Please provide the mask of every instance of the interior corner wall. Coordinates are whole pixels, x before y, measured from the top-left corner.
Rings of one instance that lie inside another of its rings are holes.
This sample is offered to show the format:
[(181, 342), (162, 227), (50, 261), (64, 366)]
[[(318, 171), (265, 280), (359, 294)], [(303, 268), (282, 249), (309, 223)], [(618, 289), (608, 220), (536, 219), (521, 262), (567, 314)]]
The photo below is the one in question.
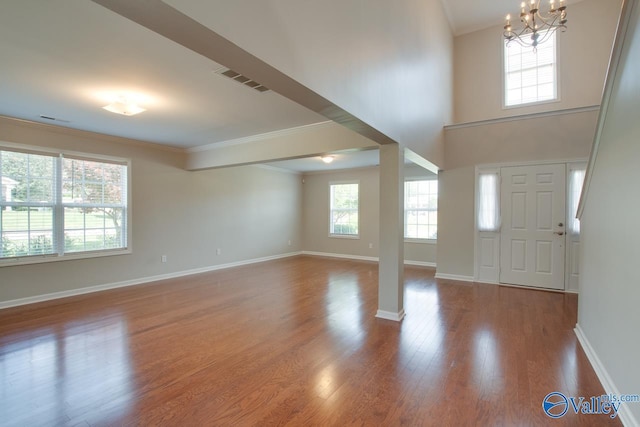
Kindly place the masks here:
[(559, 82), (559, 101), (532, 106), (503, 109), (502, 104), (502, 31), (502, 25), (456, 37), (454, 43), (455, 82), (454, 87), (454, 123), (464, 123), (519, 115), (544, 111), (560, 110), (600, 104), (604, 82), (617, 23), (620, 13), (622, 0), (584, 0), (568, 6), (568, 29), (564, 32), (558, 32)]
[[(125, 139), (2, 118), (0, 122), (0, 141), (11, 142), (86, 153), (130, 158), (132, 166), (132, 253), (125, 255), (0, 267), (0, 304), (25, 298), (32, 298), (52, 293), (81, 291), (85, 287), (99, 286), (185, 272), (255, 259), (277, 256), (301, 251), (301, 213), (302, 187), (300, 175), (254, 166), (250, 166), (193, 172), (183, 170), (184, 154)], [(161, 263), (161, 255), (167, 255), (167, 263)], [(216, 248), (221, 248), (221, 255), (216, 255)]]
[[(578, 326), (590, 346), (591, 358), (597, 373), (605, 374), (603, 383), (608, 393), (640, 394), (640, 367), (638, 360), (640, 345), (638, 326), (640, 322), (640, 283), (637, 263), (640, 258), (640, 229), (637, 224), (640, 210), (640, 192), (638, 186), (640, 171), (638, 164), (640, 157), (640, 35), (640, 3), (635, 1), (617, 75), (615, 79), (607, 115), (604, 121), (598, 150), (594, 160), (581, 219), (581, 252), (580, 269), (581, 285), (578, 312)], [(625, 421), (625, 425), (640, 425), (640, 403), (622, 403), (628, 413)]]
[[(304, 251), (308, 252), (357, 258), (376, 259), (379, 255), (379, 217), (380, 205), (379, 182), (379, 167), (370, 167), (338, 171), (317, 173), (309, 173), (304, 175), (303, 214), (303, 245)], [(329, 237), (329, 186), (331, 182), (359, 181), (359, 214), (360, 218), (358, 239)], [(436, 263), (436, 243), (424, 243), (404, 242), (405, 262), (425, 263), (430, 266)], [(434, 178), (433, 174), (417, 167), (410, 167), (405, 170), (405, 178), (425, 177)], [(369, 249), (369, 243), (374, 247)]]

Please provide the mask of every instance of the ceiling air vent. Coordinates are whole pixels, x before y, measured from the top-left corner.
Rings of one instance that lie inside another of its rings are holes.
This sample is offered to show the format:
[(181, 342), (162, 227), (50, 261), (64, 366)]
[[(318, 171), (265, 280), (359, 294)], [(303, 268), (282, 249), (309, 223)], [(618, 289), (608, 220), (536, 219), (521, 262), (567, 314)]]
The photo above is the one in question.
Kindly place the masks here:
[(266, 92), (270, 90), (258, 82), (257, 82), (239, 73), (224, 67), (223, 68), (217, 69), (214, 73), (224, 76), (244, 85), (255, 90), (259, 92)]

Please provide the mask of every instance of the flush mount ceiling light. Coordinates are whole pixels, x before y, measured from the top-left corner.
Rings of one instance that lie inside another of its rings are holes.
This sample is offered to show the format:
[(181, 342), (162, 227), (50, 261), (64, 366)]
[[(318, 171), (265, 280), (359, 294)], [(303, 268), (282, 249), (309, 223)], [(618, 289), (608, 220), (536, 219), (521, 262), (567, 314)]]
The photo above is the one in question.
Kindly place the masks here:
[(327, 156), (322, 156), (320, 157), (323, 162), (327, 164), (329, 164), (333, 162), (334, 158), (335, 157), (331, 156), (325, 155)]
[(527, 11), (527, 4), (522, 2), (519, 17), (522, 28), (514, 30), (511, 24), (511, 14), (507, 15), (503, 35), (508, 44), (514, 41), (524, 47), (533, 47), (535, 51), (537, 46), (545, 41), (558, 29), (566, 30), (567, 16), (567, 8), (565, 4), (565, 0), (559, 0), (559, 6), (556, 6), (555, 0), (549, 0), (549, 7), (546, 13), (542, 12), (540, 6), (540, 0), (530, 0)]
[(135, 115), (147, 110), (130, 101), (123, 97), (120, 97), (110, 104), (103, 107), (102, 108), (108, 111), (118, 114), (129, 116)]

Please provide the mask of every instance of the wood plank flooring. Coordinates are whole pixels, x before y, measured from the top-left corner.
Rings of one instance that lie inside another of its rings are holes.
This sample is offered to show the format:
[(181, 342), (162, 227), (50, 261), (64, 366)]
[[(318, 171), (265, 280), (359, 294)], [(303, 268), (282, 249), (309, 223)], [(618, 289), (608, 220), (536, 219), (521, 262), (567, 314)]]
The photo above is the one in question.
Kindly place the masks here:
[(434, 280), (432, 270), (408, 267), (405, 272), (405, 319), (402, 324), (375, 318), (377, 306), (377, 264), (302, 256), (10, 309), (0, 310), (0, 424), (4, 426), (131, 426), (265, 426), (270, 425), (315, 426), (373, 425), (378, 426), (514, 426), (563, 425), (588, 426), (621, 425), (605, 415), (576, 415), (571, 411), (556, 421), (546, 416), (541, 408), (544, 395), (557, 390), (571, 396), (598, 396), (604, 393), (572, 330), (576, 322), (577, 296), (481, 284)]

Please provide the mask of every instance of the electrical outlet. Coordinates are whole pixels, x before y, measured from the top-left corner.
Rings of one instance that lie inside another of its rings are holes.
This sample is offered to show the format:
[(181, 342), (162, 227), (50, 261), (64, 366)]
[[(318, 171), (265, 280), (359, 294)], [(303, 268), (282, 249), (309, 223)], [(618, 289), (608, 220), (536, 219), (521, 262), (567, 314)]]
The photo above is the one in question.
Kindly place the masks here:
[(216, 249), (216, 254), (219, 255), (221, 255), (221, 249), (219, 248)]
[(369, 249), (372, 249), (373, 247), (373, 243), (369, 243)]
[(162, 255), (161, 257), (161, 261), (162, 263), (166, 263), (167, 261), (167, 257), (166, 255)]
[(291, 246), (292, 243), (291, 240), (288, 240), (288, 246)]

